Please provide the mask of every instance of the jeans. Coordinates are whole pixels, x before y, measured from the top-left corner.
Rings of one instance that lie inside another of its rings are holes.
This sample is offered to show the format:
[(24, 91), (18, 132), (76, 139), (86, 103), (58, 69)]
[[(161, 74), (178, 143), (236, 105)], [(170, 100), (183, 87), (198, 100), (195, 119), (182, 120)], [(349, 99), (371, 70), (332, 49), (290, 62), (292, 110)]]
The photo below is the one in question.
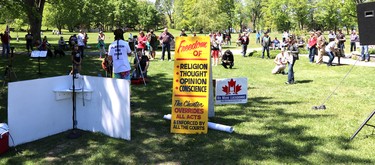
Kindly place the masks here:
[(294, 72), (293, 68), (297, 58), (293, 56), (292, 57), (292, 63), (289, 62), (288, 65), (288, 82), (290, 83), (294, 83)]
[(330, 66), (331, 66), (333, 61), (335, 57), (333, 53), (334, 52), (326, 52), (329, 57), (329, 60), (327, 65)]
[(362, 61), (366, 60), (369, 61), (370, 59), (369, 53), (368, 50), (368, 45), (363, 45), (365, 46), (361, 46), (361, 55)]
[(80, 53), (82, 60), (84, 57), (84, 46), (79, 46), (78, 49), (79, 47), (78, 52)]
[(246, 44), (242, 44), (242, 49), (243, 57), (245, 57), (246, 56), (247, 46)]
[(167, 49), (168, 56), (168, 60), (172, 59), (171, 58), (170, 49), (170, 43), (163, 43), (162, 46), (162, 55), (161, 60), (164, 60), (165, 52)]
[(10, 52), (10, 44), (2, 44), (2, 49), (3, 47), (2, 51), (2, 55), (4, 58), (4, 53), (6, 53), (6, 57), (7, 59)]
[(355, 42), (351, 42), (350, 45), (351, 45), (350, 49), (351, 53), (353, 50), (356, 51), (356, 43)]
[(314, 46), (310, 48), (309, 51), (309, 62), (313, 63), (314, 61), (315, 55), (317, 50), (318, 49)]
[(267, 57), (270, 58), (269, 51), (269, 46), (263, 46), (262, 53), (262, 58), (264, 58), (264, 52), (267, 51)]
[(344, 42), (342, 43), (338, 43), (337, 47), (341, 50), (344, 50), (345, 46)]

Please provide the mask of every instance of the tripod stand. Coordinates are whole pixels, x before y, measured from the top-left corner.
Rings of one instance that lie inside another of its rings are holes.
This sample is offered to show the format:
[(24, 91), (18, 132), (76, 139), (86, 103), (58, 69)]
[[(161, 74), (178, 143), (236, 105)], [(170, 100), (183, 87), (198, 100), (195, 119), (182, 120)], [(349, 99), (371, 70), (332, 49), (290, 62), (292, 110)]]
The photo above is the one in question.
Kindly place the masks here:
[[(146, 83), (144, 75), (142, 72), (142, 69), (140, 63), (140, 59), (138, 57), (138, 53), (141, 53), (141, 56), (144, 56), (145, 54), (144, 49), (137, 49), (136, 47), (136, 43), (135, 41), (136, 37), (134, 37), (133, 41), (134, 57), (136, 60), (137, 67), (143, 80), (144, 85), (146, 86)], [(137, 69), (136, 70), (137, 72)]]
[(13, 69), (12, 64), (13, 64), (14, 52), (14, 47), (11, 47), (11, 53), (8, 60), (8, 64), (5, 68), (4, 74), (3, 77), (3, 88), (7, 83), (12, 81), (12, 75), (17, 81), (17, 77), (16, 74)]
[(369, 126), (375, 128), (375, 126), (370, 124), (367, 124), (367, 123), (372, 117), (372, 115), (373, 117), (375, 113), (375, 109), (368, 117), (361, 125), (357, 130), (351, 137), (350, 140), (353, 140), (355, 137), (361, 130), (364, 126)]
[(73, 105), (72, 110), (73, 113), (72, 118), (73, 123), (72, 125), (72, 129), (70, 133), (69, 133), (67, 137), (70, 139), (75, 139), (80, 137), (81, 135), (78, 130), (77, 127), (76, 103), (76, 88), (75, 79), (78, 79), (77, 72), (77, 67), (76, 69), (74, 62), (73, 65), (72, 82), (72, 103), (73, 101), (72, 107)]

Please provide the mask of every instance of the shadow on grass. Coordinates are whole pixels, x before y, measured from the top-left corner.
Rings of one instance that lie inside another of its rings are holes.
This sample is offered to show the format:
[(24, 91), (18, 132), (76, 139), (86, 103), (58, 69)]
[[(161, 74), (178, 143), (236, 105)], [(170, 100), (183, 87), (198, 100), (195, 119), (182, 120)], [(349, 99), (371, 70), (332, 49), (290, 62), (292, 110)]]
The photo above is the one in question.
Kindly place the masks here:
[(310, 83), (314, 81), (312, 80), (298, 80), (296, 81), (295, 82), (295, 83), (300, 84)]
[(307, 157), (317, 153), (324, 156), (322, 162), (333, 162), (337, 159), (339, 163), (351, 162), (356, 163), (372, 163), (370, 159), (356, 157), (349, 155), (329, 154), (315, 149), (324, 145), (321, 138), (306, 132), (311, 128), (303, 125), (292, 125), (293, 121), (300, 119), (328, 118), (332, 115), (290, 113), (287, 109), (279, 108), (279, 104), (289, 106), (303, 104), (298, 101), (275, 101), (273, 97), (258, 97), (250, 98), (248, 104), (234, 105), (226, 105), (216, 106), (216, 117), (211, 118), (210, 121), (227, 125), (234, 126), (235, 130), (232, 134), (213, 130), (209, 130), (208, 134), (192, 135), (170, 134), (170, 121), (163, 119), (163, 115), (171, 112), (172, 94), (172, 80), (167, 74), (159, 73), (150, 77), (151, 82), (145, 85), (132, 86), (132, 100), (138, 105), (132, 109), (131, 131), (133, 140), (127, 141), (108, 137), (99, 133), (83, 132), (83, 136), (77, 139), (71, 140), (66, 139), (67, 132), (45, 138), (32, 143), (21, 145), (17, 147), (25, 152), (19, 155), (13, 152), (6, 153), (3, 158), (6, 164), (18, 164), (25, 162), (40, 164), (74, 164), (78, 163), (93, 164), (157, 164), (161, 163), (178, 164), (254, 164), (268, 162), (275, 162), (305, 164), (313, 164)]

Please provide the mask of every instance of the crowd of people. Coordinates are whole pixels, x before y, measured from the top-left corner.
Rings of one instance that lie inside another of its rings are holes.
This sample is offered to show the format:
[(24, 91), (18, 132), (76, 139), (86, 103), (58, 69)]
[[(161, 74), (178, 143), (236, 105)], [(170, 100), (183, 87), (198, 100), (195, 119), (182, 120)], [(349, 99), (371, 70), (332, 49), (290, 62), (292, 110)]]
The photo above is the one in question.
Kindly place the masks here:
[[(295, 36), (286, 31), (282, 32), (282, 41), (275, 37), (271, 38), (268, 31), (265, 32), (259, 31), (255, 33), (255, 43), (260, 45), (262, 50), (261, 57), (262, 59), (266, 57), (270, 59), (270, 50), (282, 50), (274, 59), (275, 67), (272, 71), (273, 74), (288, 74), (288, 79), (287, 84), (294, 84), (293, 66), (298, 59), (299, 49), (306, 47), (309, 53), (309, 63), (323, 64), (323, 55), (330, 57), (326, 66), (332, 66), (334, 58), (338, 58), (338, 62), (340, 65), (340, 57), (344, 56), (345, 43), (347, 38), (340, 28), (336, 33), (331, 30), (326, 38), (321, 31), (311, 31), (306, 43), (304, 37)], [(175, 38), (166, 27), (158, 37), (151, 28), (148, 32), (139, 31), (138, 35), (133, 37), (130, 32), (128, 42), (127, 42), (131, 52), (134, 52), (133, 72), (130, 77), (137, 78), (141, 77), (146, 78), (150, 60), (156, 59), (156, 55), (155, 50), (161, 45), (161, 52), (160, 61), (168, 60), (172, 62), (171, 53), (171, 48)], [(64, 56), (66, 50), (71, 50), (72, 62), (75, 68), (79, 72), (81, 63), (84, 57), (84, 51), (87, 46), (88, 36), (85, 31), (80, 30), (78, 34), (73, 34), (66, 42), (61, 35), (56, 47), (52, 47), (45, 35), (41, 41), (37, 40), (33, 42), (34, 36), (28, 31), (25, 36), (27, 53), (36, 50), (48, 51), (47, 56), (59, 55)], [(216, 67), (219, 63), (226, 68), (232, 68), (234, 65), (234, 58), (233, 54), (230, 50), (223, 52), (222, 45), (231, 45), (232, 38), (230, 33), (226, 31), (222, 32), (218, 31), (209, 33), (211, 47), (212, 65)], [(350, 37), (350, 51), (355, 52), (359, 46), (361, 49), (361, 60), (366, 62), (370, 60), (368, 45), (359, 45), (359, 36), (355, 30), (352, 30)], [(99, 58), (105, 57), (104, 60), (109, 65), (113, 65), (107, 62), (113, 55), (109, 54), (112, 48), (106, 46), (106, 37), (103, 31), (99, 31), (97, 38), (97, 47), (99, 54)], [(236, 42), (238, 46), (241, 46), (241, 55), (246, 58), (248, 52), (247, 49), (250, 42), (250, 33), (244, 32), (239, 34)], [(10, 36), (8, 31), (1, 33), (2, 48), (2, 57), (8, 57), (10, 49)], [(178, 36), (183, 37), (188, 36), (183, 28)], [(115, 38), (120, 38), (119, 34), (115, 34)], [(196, 36), (196, 33), (192, 33), (191, 36)], [(288, 65), (288, 72), (285, 71)], [(54, 48), (54, 53), (51, 52)], [(118, 74), (117, 77), (122, 77)]]

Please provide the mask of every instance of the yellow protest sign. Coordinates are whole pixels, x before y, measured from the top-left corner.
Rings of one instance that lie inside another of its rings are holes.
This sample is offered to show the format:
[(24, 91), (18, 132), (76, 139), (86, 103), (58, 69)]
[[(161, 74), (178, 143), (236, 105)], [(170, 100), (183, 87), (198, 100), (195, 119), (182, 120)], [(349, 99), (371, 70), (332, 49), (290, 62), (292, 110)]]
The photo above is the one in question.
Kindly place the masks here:
[(174, 69), (172, 105), (171, 132), (176, 133), (194, 134), (197, 133), (207, 133), (208, 125), (208, 115), (209, 93), (209, 87), (210, 83), (209, 78), (211, 56), (210, 55), (210, 37), (177, 37), (176, 39)]

